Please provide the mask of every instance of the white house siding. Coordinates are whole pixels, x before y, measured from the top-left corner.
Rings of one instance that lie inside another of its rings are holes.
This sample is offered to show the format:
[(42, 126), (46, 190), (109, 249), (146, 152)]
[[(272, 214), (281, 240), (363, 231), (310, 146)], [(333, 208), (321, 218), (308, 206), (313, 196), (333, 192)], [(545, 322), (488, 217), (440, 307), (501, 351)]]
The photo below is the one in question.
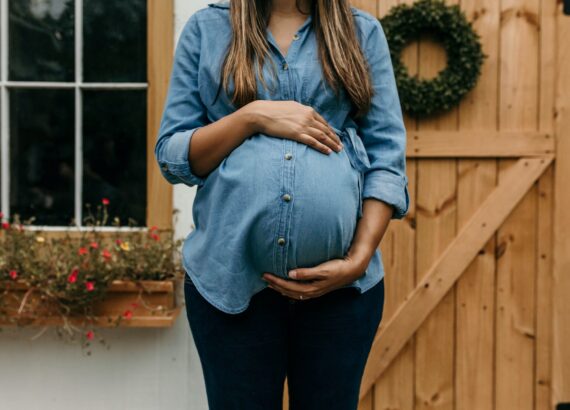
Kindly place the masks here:
[[(77, 409), (110, 410), (157, 410), (162, 409), (183, 410), (207, 410), (207, 405), (201, 368), (184, 311), (173, 328), (160, 330), (150, 329), (103, 329), (102, 333), (111, 346), (110, 350), (96, 344), (92, 347), (92, 356), (83, 355), (79, 346), (66, 344), (59, 340), (53, 330), (49, 330), (35, 340), (30, 340), (40, 329), (4, 329), (0, 334), (0, 410), (73, 410)], [(186, 235), (191, 227), (191, 209), (195, 188), (179, 185), (174, 187), (174, 204), (180, 211), (176, 228), (178, 237)], [(176, 0), (175, 38), (177, 38), (184, 23), (191, 14), (208, 3), (204, 0)]]

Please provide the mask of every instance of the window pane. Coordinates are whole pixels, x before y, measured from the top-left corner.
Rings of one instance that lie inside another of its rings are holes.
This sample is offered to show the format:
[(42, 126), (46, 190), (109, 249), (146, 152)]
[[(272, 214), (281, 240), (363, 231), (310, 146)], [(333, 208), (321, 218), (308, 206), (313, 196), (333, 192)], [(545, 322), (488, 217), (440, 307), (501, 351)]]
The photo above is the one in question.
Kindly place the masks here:
[(146, 0), (112, 1), (105, 0), (89, 0), (84, 3), (84, 80), (88, 82), (146, 82), (146, 36), (147, 32), (146, 23), (147, 12), (146, 7)]
[(10, 211), (12, 216), (18, 212), (23, 219), (35, 216), (34, 224), (67, 226), (72, 222), (74, 207), (74, 92), (70, 90), (22, 90), (10, 90)]
[(146, 126), (146, 90), (127, 91), (119, 90), (116, 91), (84, 91), (84, 115), (83, 148), (84, 153), (83, 196), (84, 209), (88, 202), (94, 211), (104, 197), (110, 200), (109, 209), (110, 218), (108, 222), (110, 226), (115, 215), (119, 217), (122, 225), (128, 225), (128, 218), (133, 218), (136, 222), (132, 226), (146, 226), (146, 183), (147, 179), (146, 166), (147, 157)]
[(74, 81), (74, 0), (11, 0), (9, 4), (9, 79), (23, 81)]

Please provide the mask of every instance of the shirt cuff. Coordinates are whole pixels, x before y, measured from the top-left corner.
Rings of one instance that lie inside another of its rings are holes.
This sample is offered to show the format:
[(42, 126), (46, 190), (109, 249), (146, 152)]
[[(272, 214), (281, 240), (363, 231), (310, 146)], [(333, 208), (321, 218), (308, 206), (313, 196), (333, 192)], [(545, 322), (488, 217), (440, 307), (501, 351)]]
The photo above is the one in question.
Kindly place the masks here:
[(158, 162), (163, 176), (172, 184), (183, 183), (191, 187), (195, 185), (202, 186), (207, 178), (198, 176), (192, 172), (188, 158), (190, 146), (190, 141), (195, 131), (202, 127), (197, 127), (190, 130), (174, 133), (167, 141), (163, 149)]
[(407, 213), (409, 208), (410, 198), (409, 200), (408, 182), (407, 175), (399, 176), (384, 170), (374, 170), (364, 174), (363, 198), (374, 198), (382, 201), (392, 206), (394, 209), (391, 219), (402, 219)]

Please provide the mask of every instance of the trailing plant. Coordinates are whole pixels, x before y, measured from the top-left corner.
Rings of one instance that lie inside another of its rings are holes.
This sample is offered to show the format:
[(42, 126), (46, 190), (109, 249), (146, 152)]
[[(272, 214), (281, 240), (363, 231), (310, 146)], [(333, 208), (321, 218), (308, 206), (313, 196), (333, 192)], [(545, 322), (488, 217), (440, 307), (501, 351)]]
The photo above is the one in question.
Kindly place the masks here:
[[(138, 231), (121, 229), (120, 218), (114, 218), (110, 229), (97, 229), (109, 226), (108, 199), (104, 198), (94, 214), (88, 204), (89, 213), (84, 220), (85, 229), (77, 230), (70, 229), (60, 232), (47, 232), (41, 229), (30, 229), (34, 218), (21, 222), (17, 213), (11, 222), (0, 213), (0, 285), (0, 321), (21, 326), (33, 320), (37, 316), (26, 305), (32, 293), (56, 308), (50, 314), (61, 318), (64, 324), (56, 328), (59, 335), (73, 341), (80, 335), (83, 346), (88, 347), (98, 331), (92, 322), (94, 318), (93, 309), (94, 303), (102, 300), (107, 296), (109, 284), (115, 280), (130, 281), (162, 281), (183, 279), (184, 271), (175, 255), (183, 239), (174, 240), (172, 229), (159, 229), (155, 226)], [(26, 292), (16, 313), (8, 309), (8, 299), (15, 288), (14, 284), (25, 284)], [(117, 326), (133, 317), (132, 310), (126, 309), (121, 316), (108, 320)], [(165, 306), (145, 306), (146, 311), (165, 313)], [(144, 297), (140, 293), (138, 300), (132, 304), (133, 310), (139, 305), (145, 305)], [(83, 325), (76, 325), (69, 319), (79, 317), (85, 320)], [(99, 335), (100, 342), (105, 344), (104, 339)]]

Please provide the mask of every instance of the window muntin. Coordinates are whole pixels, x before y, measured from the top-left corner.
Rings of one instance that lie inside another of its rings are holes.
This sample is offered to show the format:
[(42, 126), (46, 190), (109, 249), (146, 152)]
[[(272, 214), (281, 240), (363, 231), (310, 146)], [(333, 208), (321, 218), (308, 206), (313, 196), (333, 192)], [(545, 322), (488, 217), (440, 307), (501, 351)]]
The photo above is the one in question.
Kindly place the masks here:
[[(114, 198), (109, 205), (110, 215), (121, 217), (121, 225), (127, 225), (127, 217), (136, 218), (130, 226), (144, 226), (147, 202), (147, 120), (146, 116), (147, 92), (147, 0), (131, 0), (127, 2), (111, 2), (103, 0), (0, 0), (0, 207), (6, 218), (18, 213), (24, 219), (32, 215), (37, 218), (33, 224), (56, 228), (67, 227), (72, 223), (80, 227), (86, 212), (87, 200), (96, 208), (107, 193)], [(105, 168), (99, 165), (111, 159), (96, 157), (112, 145), (120, 150), (110, 155), (121, 162)], [(40, 177), (33, 173), (39, 167), (48, 167)], [(31, 164), (36, 160), (26, 155), (34, 155), (44, 162)], [(113, 121), (103, 117), (113, 115)], [(39, 152), (48, 148), (50, 153)]]

